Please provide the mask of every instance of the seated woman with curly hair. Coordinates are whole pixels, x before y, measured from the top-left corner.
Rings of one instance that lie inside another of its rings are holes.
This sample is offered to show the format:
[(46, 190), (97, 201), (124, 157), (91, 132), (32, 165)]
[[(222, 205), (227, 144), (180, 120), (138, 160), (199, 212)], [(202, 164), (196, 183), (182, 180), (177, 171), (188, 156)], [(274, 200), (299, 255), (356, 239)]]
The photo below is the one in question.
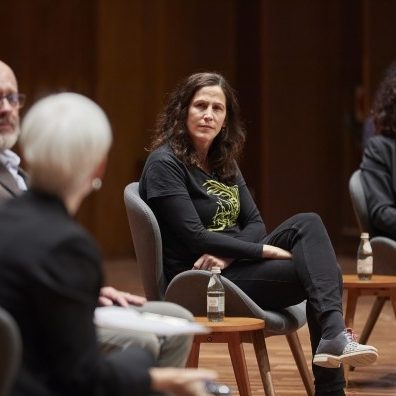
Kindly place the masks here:
[(316, 395), (344, 395), (344, 378), (341, 363), (348, 363), (354, 366), (370, 364), (377, 359), (377, 350), (373, 347), (357, 343), (350, 329), (345, 329), (342, 307), (342, 285), (340, 272), (334, 251), (325, 228), (319, 216), (313, 213), (297, 214), (284, 222), (272, 231), (268, 233), (236, 162), (245, 139), (245, 132), (241, 124), (236, 97), (230, 85), (221, 75), (214, 73), (199, 73), (188, 76), (171, 95), (168, 104), (160, 117), (149, 155), (140, 180), (140, 194), (152, 209), (158, 220), (162, 235), (164, 271), (169, 281), (177, 274), (188, 269), (209, 269), (214, 266), (222, 267), (222, 275), (234, 282), (263, 309), (276, 309), (286, 307), (307, 300), (307, 316), (312, 344)]

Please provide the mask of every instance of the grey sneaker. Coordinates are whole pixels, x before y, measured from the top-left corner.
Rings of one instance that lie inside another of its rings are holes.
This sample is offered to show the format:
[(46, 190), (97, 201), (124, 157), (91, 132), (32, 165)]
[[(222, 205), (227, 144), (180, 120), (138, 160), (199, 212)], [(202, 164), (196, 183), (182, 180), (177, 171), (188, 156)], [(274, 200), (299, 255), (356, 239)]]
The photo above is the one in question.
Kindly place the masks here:
[(357, 341), (356, 336), (351, 329), (347, 328), (341, 332), (338, 336), (330, 340), (321, 339), (313, 359), (314, 364), (322, 367), (331, 368), (338, 368), (342, 362), (355, 367), (364, 366), (374, 363), (377, 360), (378, 352), (376, 348), (372, 346), (360, 344)]

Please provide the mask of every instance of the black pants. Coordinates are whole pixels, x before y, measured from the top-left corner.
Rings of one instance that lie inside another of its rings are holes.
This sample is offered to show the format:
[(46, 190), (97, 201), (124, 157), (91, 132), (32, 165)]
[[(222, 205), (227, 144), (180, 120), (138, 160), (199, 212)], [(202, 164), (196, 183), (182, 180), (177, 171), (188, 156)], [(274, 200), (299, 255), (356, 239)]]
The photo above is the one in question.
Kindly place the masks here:
[[(275, 245), (292, 253), (292, 260), (278, 260), (264, 259), (255, 261), (251, 260), (240, 260), (235, 262), (221, 273), (237, 285), (263, 309), (272, 309), (283, 308), (307, 300), (307, 306), (306, 311), (311, 341), (312, 351), (314, 355), (324, 329), (321, 319), (329, 311), (337, 311), (341, 313), (338, 317), (342, 318), (342, 277), (333, 248), (325, 228), (319, 216), (312, 213), (303, 213), (291, 217), (265, 237), (264, 244)], [(313, 365), (316, 392), (341, 390), (345, 385), (342, 367), (335, 369), (323, 368)], [(344, 323), (338, 323), (336, 327), (345, 328)]]

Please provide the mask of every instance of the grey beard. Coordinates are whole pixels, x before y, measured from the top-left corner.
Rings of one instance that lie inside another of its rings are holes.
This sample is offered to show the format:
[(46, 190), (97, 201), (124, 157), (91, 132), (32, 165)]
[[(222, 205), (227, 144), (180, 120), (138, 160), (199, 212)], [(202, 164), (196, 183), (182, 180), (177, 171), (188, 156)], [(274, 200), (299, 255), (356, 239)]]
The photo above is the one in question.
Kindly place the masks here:
[(20, 132), (19, 127), (16, 127), (14, 131), (11, 133), (1, 134), (0, 132), (0, 150), (3, 151), (7, 149), (11, 149), (16, 143)]

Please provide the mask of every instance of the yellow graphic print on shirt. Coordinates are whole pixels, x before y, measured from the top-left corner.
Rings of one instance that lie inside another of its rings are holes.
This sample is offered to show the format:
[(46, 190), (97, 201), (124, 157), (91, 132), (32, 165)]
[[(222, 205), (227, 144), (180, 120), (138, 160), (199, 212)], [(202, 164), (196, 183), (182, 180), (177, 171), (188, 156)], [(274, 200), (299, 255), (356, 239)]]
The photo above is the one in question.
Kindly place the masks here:
[(207, 193), (217, 197), (217, 203), (218, 207), (212, 221), (212, 223), (207, 229), (210, 231), (220, 231), (232, 227), (236, 225), (240, 210), (239, 191), (237, 185), (232, 186), (228, 186), (215, 180), (208, 180), (202, 185), (207, 188)]

